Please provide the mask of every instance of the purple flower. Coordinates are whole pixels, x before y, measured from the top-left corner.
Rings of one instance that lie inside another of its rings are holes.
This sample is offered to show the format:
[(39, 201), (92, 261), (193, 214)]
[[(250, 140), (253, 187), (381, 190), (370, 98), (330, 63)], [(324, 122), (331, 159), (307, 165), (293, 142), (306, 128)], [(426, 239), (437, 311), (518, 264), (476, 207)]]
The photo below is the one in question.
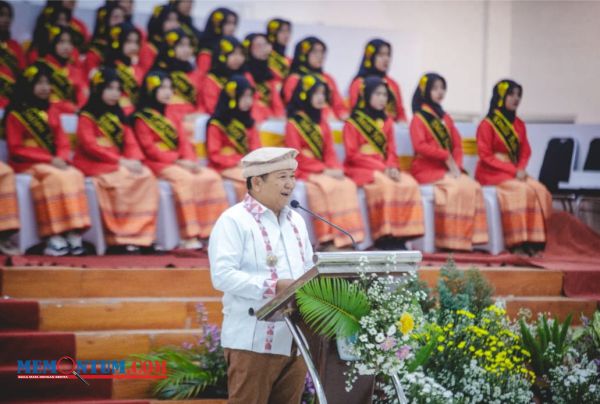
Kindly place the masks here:
[(313, 383), (312, 378), (311, 378), (309, 373), (307, 373), (305, 379), (305, 392), (309, 393), (310, 395), (314, 395), (316, 392), (316, 390)]
[(386, 337), (386, 339), (379, 345), (382, 350), (385, 351), (389, 351), (393, 349), (396, 345), (397, 342), (395, 338), (393, 337)]
[(404, 346), (402, 346), (396, 353), (396, 357), (401, 360), (403, 360), (408, 357), (409, 354), (411, 350), (411, 347), (406, 345)]
[(187, 350), (192, 349), (194, 346), (194, 344), (189, 342), (184, 342), (182, 345), (183, 348)]
[(585, 327), (587, 327), (588, 326), (590, 322), (588, 317), (587, 317), (583, 314), (581, 314), (581, 317), (580, 317), (582, 325)]

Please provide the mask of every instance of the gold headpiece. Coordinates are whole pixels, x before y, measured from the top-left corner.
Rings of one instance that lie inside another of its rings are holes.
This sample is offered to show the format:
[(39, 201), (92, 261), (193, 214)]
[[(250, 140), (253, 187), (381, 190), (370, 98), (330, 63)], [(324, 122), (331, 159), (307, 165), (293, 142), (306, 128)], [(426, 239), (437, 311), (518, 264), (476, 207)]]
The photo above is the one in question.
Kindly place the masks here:
[(234, 109), (237, 105), (236, 96), (237, 82), (233, 81), (230, 81), (226, 83), (225, 88), (224, 90), (230, 99), (228, 105), (230, 109)]
[(498, 107), (502, 107), (504, 104), (504, 99), (508, 89), (510, 86), (509, 82), (503, 81), (497, 84), (497, 91), (500, 97), (498, 101)]
[(148, 91), (153, 91), (153, 90), (161, 85), (161, 81), (159, 77), (157, 76), (149, 76), (146, 80), (146, 86)]
[(424, 97), (426, 95), (425, 93), (427, 85), (428, 80), (428, 76), (427, 75), (423, 75), (420, 80), (419, 83), (419, 87), (421, 94)]

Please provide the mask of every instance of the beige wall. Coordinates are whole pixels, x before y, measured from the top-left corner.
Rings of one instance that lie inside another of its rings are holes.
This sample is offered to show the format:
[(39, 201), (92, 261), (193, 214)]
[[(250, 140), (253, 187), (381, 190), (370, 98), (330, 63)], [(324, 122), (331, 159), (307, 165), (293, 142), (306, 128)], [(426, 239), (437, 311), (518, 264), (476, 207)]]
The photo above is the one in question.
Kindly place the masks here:
[[(524, 85), (525, 96), (520, 112), (525, 117), (567, 119), (571, 117), (580, 123), (600, 123), (600, 79), (595, 78), (600, 72), (600, 2), (589, 1), (320, 1), (251, 1), (235, 3), (250, 19), (259, 20), (269, 15), (282, 15), (299, 23), (322, 24), (344, 27), (378, 28), (385, 30), (410, 33), (420, 45), (415, 60), (402, 60), (401, 49), (396, 50), (395, 63), (411, 63), (411, 72), (438, 71), (448, 79), (449, 89), (445, 105), (447, 109), (456, 113), (477, 114), (485, 113), (493, 85), (499, 78), (512, 77)], [(398, 78), (403, 85), (407, 108), (417, 77), (411, 75)], [(341, 43), (330, 46), (353, 47), (357, 44)]]
[[(500, 1), (473, 0), (469, 1), (392, 1), (282, 0), (262, 1), (258, 0), (216, 1), (196, 0), (194, 8), (197, 24), (202, 27), (209, 10), (225, 4), (239, 12), (242, 20), (239, 35), (263, 27), (266, 19), (273, 16), (285, 17), (298, 24), (299, 32), (307, 29), (318, 34), (321, 30), (329, 35), (330, 56), (326, 66), (338, 79), (343, 92), (358, 64), (360, 49), (371, 34), (380, 32), (396, 45), (393, 66), (393, 72), (403, 88), (406, 109), (410, 107), (410, 100), (419, 76), (424, 71), (437, 71), (446, 77), (450, 87), (444, 107), (452, 113), (477, 116), (486, 112), (492, 85), (500, 78), (511, 77), (523, 84), (525, 95), (520, 112), (524, 117), (574, 118), (581, 123), (600, 123), (600, 81), (596, 77), (600, 71), (600, 1)], [(137, 18), (144, 20), (155, 4), (161, 4), (167, 0), (136, 0)], [(79, 0), (80, 9), (96, 7), (103, 2), (98, 0)]]
[(524, 83), (525, 101), (523, 104), (523, 112), (529, 114), (558, 115), (562, 114), (573, 115), (579, 123), (600, 123), (600, 2), (559, 1), (561, 2), (515, 2), (512, 7), (512, 38), (510, 72)]

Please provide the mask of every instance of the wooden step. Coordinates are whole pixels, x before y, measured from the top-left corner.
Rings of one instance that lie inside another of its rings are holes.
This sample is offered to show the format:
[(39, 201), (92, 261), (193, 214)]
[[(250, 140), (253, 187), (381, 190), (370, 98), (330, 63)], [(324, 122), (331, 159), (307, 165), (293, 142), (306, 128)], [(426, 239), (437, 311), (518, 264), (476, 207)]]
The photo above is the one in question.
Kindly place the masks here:
[[(494, 294), (504, 296), (560, 296), (562, 292), (563, 273), (561, 271), (518, 267), (484, 267), (479, 270), (485, 278), (494, 286)], [(440, 267), (425, 267), (418, 270), (419, 278), (427, 282), (430, 287), (435, 288), (439, 279)], [(465, 270), (469, 268), (458, 268), (461, 270)]]
[(180, 346), (184, 343), (194, 343), (202, 334), (202, 329), (198, 328), (191, 329), (157, 330), (122, 330), (100, 331), (79, 331), (75, 333), (76, 342), (77, 358), (82, 360), (119, 359), (125, 359), (129, 357), (133, 354), (144, 354), (161, 347), (170, 345), (175, 346)]
[[(177, 268), (129, 268), (121, 269), (41, 267), (10, 267), (2, 269), (2, 295), (18, 298), (66, 298), (89, 297), (217, 297), (223, 294), (213, 289), (208, 268), (181, 269)], [(540, 269), (512, 267), (484, 267), (480, 269), (485, 278), (493, 284), (498, 295), (530, 296), (560, 296), (562, 289), (563, 274), (559, 271)], [(439, 267), (424, 267), (419, 270), (419, 277), (427, 282), (431, 287), (435, 287), (439, 274)]]
[(196, 305), (202, 303), (207, 311), (209, 323), (220, 325), (222, 321), (222, 307), (220, 298), (212, 297), (205, 298), (98, 298), (76, 299), (40, 299), (40, 330), (49, 331), (80, 331), (103, 330), (154, 329), (185, 329), (196, 328), (198, 324)]
[[(113, 381), (112, 399), (129, 399), (152, 398), (152, 389), (156, 381), (139, 379), (117, 379)], [(227, 399), (192, 399), (190, 400), (170, 400), (166, 401), (162, 400), (152, 400), (151, 403), (156, 404), (227, 404)]]
[[(168, 404), (227, 404), (227, 399), (196, 399), (194, 400), (170, 400), (169, 399)], [(151, 404), (165, 404), (167, 403), (163, 400), (151, 400)]]
[(156, 383), (156, 380), (146, 379), (114, 379), (112, 387), (112, 399), (128, 399), (151, 398), (153, 397), (152, 391), (153, 387)]
[(598, 303), (593, 300), (552, 296), (545, 297), (498, 297), (506, 302), (506, 307), (508, 315), (512, 318), (516, 318), (521, 309), (528, 309), (532, 314), (532, 320), (537, 319), (537, 313), (550, 313), (551, 317), (557, 316), (562, 322), (571, 312), (573, 315), (572, 325), (577, 325), (581, 324), (580, 316), (583, 314), (590, 318), (598, 307)]
[(125, 268), (121, 269), (54, 267), (8, 267), (1, 270), (2, 277), (0, 283), (2, 289), (0, 294), (16, 298), (66, 298), (89, 297), (220, 297), (221, 293), (213, 289), (208, 268)]

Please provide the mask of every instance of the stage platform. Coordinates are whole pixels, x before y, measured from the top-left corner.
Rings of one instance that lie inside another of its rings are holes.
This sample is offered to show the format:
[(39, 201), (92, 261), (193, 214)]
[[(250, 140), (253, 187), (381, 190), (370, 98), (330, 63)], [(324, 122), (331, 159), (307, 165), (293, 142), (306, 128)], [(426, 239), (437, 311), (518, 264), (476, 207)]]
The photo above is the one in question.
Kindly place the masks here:
[[(202, 252), (175, 252), (163, 255), (62, 257), (32, 256), (0, 257), (0, 368), (0, 391), (3, 399), (33, 402), (77, 402), (150, 403), (152, 380), (94, 380), (93, 387), (84, 389), (77, 383), (68, 386), (54, 381), (35, 383), (16, 380), (16, 361), (23, 358), (54, 359), (67, 355), (81, 360), (126, 358), (133, 354), (146, 353), (164, 345), (178, 345), (195, 340), (200, 334), (197, 311), (199, 303), (207, 310), (209, 322), (216, 324), (221, 322), (221, 293), (212, 288), (207, 256)], [(579, 324), (581, 313), (589, 317), (598, 307), (600, 295), (600, 236), (570, 217), (559, 214), (552, 219), (547, 248), (543, 256), (532, 258), (505, 253), (495, 256), (482, 253), (456, 253), (452, 255), (461, 271), (476, 266), (495, 288), (494, 296), (506, 302), (508, 314), (514, 317), (520, 309), (528, 309), (533, 313), (548, 312), (562, 319), (573, 312), (575, 324)], [(447, 260), (449, 254), (426, 254), (417, 275), (433, 287), (437, 282), (441, 265)], [(194, 401), (188, 403), (214, 404), (226, 401)]]

